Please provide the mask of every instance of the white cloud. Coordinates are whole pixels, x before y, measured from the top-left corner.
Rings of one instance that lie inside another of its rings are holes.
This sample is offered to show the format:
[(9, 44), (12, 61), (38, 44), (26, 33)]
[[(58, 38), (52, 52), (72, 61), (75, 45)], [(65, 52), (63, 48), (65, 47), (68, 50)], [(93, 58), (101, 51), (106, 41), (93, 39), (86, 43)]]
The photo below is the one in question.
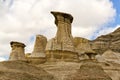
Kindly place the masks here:
[(54, 10), (58, 10), (70, 13), (74, 16), (73, 27), (72, 26), (73, 30), (72, 31), (74, 36), (79, 36), (84, 37), (90, 39), (90, 38), (95, 31), (100, 29), (102, 25), (103, 25), (113, 20), (114, 20), (114, 16), (116, 15), (116, 12), (114, 8), (113, 7), (112, 1), (111, 3), (109, 0), (93, 0), (89, 1), (87, 0), (79, 0), (75, 1), (73, 0), (61, 0), (60, 5), (57, 9)]
[(57, 27), (55, 26), (53, 17), (50, 13), (50, 11), (55, 10), (59, 11), (63, 11), (69, 13), (73, 15), (74, 19), (72, 26), (73, 37), (74, 36), (79, 36), (83, 37), (90, 38), (93, 33), (97, 30), (101, 28), (101, 26), (111, 21), (115, 15), (115, 10), (113, 7), (112, 3), (108, 0), (66, 0), (43, 0), (7, 0), (9, 1), (13, 1), (12, 5), (10, 6), (8, 6), (9, 2), (5, 3), (7, 4), (0, 3), (0, 26), (0, 46), (1, 44), (0, 52), (0, 56), (4, 56), (9, 55), (10, 51), (10, 49), (9, 42), (12, 40), (23, 42), (27, 45), (26, 50), (26, 52), (32, 52), (32, 49), (34, 45), (32, 41), (31, 43), (30, 40), (31, 37), (36, 35), (37, 34), (42, 34), (48, 37), (49, 39), (55, 36), (56, 30)]
[(6, 59), (2, 57), (0, 57), (0, 62), (3, 61), (7, 60)]
[(118, 25), (114, 27), (108, 27), (102, 28), (102, 29), (98, 31), (98, 33), (93, 34), (96, 36), (105, 35), (110, 33), (114, 31), (118, 28), (120, 27), (120, 25)]

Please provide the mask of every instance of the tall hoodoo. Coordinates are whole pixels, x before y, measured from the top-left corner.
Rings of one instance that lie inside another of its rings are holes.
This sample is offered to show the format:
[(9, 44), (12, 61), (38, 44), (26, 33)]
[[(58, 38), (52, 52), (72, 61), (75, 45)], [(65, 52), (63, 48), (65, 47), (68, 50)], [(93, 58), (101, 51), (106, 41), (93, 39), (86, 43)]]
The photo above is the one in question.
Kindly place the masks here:
[(24, 44), (20, 42), (13, 41), (11, 42), (10, 43), (12, 50), (10, 54), (9, 60), (25, 60), (25, 53), (24, 52), (25, 44)]
[(57, 27), (57, 32), (55, 38), (53, 38), (49, 41), (48, 42), (46, 48), (46, 53), (48, 58), (49, 58), (51, 57), (57, 59), (55, 58), (60, 59), (70, 59), (74, 58), (74, 60), (77, 56), (77, 52), (76, 54), (74, 45), (73, 40), (73, 39), (71, 31), (71, 24), (73, 20), (73, 17), (69, 14), (61, 12), (52, 12), (54, 11), (51, 12), (55, 18), (55, 23)]
[(57, 47), (59, 47), (58, 51), (59, 49), (65, 51), (63, 50), (70, 51), (74, 51), (74, 48), (72, 40), (71, 28), (71, 24), (73, 20), (73, 18), (70, 14), (59, 12), (50, 12), (54, 15), (55, 19), (55, 23), (57, 27), (56, 39), (57, 43)]
[(32, 51), (31, 57), (45, 57), (45, 49), (47, 42), (47, 38), (42, 35), (36, 35), (36, 39), (33, 52)]

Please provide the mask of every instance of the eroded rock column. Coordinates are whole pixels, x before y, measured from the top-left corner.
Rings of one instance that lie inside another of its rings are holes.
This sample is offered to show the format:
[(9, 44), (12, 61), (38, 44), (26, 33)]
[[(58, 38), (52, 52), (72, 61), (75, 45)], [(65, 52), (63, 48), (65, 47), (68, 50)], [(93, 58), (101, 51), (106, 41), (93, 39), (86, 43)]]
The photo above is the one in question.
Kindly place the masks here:
[(54, 48), (56, 48), (58, 50), (62, 50), (65, 51), (63, 50), (70, 51), (74, 52), (74, 46), (72, 40), (71, 28), (71, 24), (73, 20), (73, 18), (70, 14), (58, 12), (50, 12), (54, 15), (55, 19), (55, 23), (57, 27), (57, 31), (55, 39), (56, 39), (56, 44)]
[(47, 42), (47, 38), (42, 35), (36, 35), (36, 39), (33, 52), (32, 51), (31, 57), (45, 57), (46, 56), (45, 53), (45, 49)]
[(50, 56), (53, 60), (53, 58), (62, 59), (69, 59), (76, 58), (77, 56), (75, 52), (75, 48), (73, 43), (73, 39), (71, 31), (71, 24), (73, 20), (73, 18), (70, 14), (59, 12), (51, 12), (55, 18), (55, 23), (57, 27), (57, 32), (55, 38), (52, 39), (48, 42), (46, 47), (47, 55), (50, 59)]
[(11, 42), (10, 43), (12, 50), (10, 54), (9, 60), (25, 60), (25, 51), (24, 53), (25, 44), (24, 44), (20, 42), (13, 41)]
[(31, 54), (31, 56), (30, 54), (27, 58), (30, 63), (39, 64), (46, 62), (46, 58), (45, 49), (47, 42), (47, 38), (45, 36), (41, 35), (36, 35), (36, 38), (33, 51)]

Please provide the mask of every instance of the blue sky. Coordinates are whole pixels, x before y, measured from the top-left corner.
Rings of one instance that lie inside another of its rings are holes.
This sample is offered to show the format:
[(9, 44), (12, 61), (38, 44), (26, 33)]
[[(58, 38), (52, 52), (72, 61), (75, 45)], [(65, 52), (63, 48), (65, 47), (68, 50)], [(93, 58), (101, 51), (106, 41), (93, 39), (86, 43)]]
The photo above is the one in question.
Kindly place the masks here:
[(120, 0), (111, 0), (113, 3), (113, 7), (116, 9), (116, 13), (115, 20), (113, 24), (109, 24), (115, 26), (117, 26), (119, 23), (120, 25)]
[(40, 34), (45, 36), (49, 39), (48, 40), (54, 37), (56, 33), (57, 29), (56, 25), (54, 23), (54, 18), (50, 13), (50, 11), (56, 11), (65, 12), (71, 14), (74, 18), (72, 25), (72, 33), (73, 37), (83, 37), (89, 39), (94, 39), (98, 36), (107, 34), (113, 31), (119, 27), (120, 27), (120, 0), (52, 0), (52, 3), (51, 0), (0, 0), (0, 27), (1, 25), (0, 34), (0, 46), (1, 44), (0, 53), (0, 60), (2, 60), (8, 58), (11, 51), (10, 42), (11, 41), (17, 41), (22, 42), (26, 44), (25, 53), (31, 53), (33, 49), (35, 37), (35, 35)]
[[(120, 25), (120, 0), (109, 0), (112, 2), (113, 6), (114, 10), (115, 8), (116, 13), (114, 17), (113, 21), (112, 21), (108, 23), (103, 25), (103, 27), (102, 27), (94, 32), (95, 33), (91, 36), (90, 40), (91, 38), (92, 40), (96, 38), (97, 36), (94, 34), (98, 34), (96, 33), (100, 34), (98, 33), (104, 29), (106, 28), (104, 27), (114, 29), (112, 30), (111, 31), (104, 34), (103, 32), (103, 36), (104, 35), (114, 31), (114, 30), (118, 28), (117, 26)], [(102, 34), (99, 35), (98, 36), (99, 36)], [(107, 31), (107, 30), (106, 29), (106, 31)]]

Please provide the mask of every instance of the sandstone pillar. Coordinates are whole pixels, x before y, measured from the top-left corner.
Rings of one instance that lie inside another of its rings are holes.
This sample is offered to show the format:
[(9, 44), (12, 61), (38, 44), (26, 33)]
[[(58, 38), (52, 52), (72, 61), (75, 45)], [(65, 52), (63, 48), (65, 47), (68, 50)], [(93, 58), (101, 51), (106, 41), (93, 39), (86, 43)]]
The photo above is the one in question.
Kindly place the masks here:
[(70, 14), (59, 12), (50, 12), (54, 15), (55, 19), (55, 23), (57, 27), (56, 40), (56, 45), (55, 46), (57, 50), (70, 51), (72, 51), (73, 53), (74, 49), (74, 46), (72, 40), (71, 28), (71, 24), (73, 20), (73, 18)]
[(12, 60), (25, 60), (25, 55), (24, 50), (25, 44), (24, 44), (20, 42), (17, 42), (14, 41), (10, 42), (10, 43), (12, 50), (10, 54), (10, 55), (9, 59)]
[(47, 42), (47, 38), (42, 35), (38, 35), (37, 34), (36, 39), (33, 52), (32, 51), (31, 57), (45, 57), (46, 56), (45, 53), (45, 49)]
[(71, 31), (71, 24), (73, 20), (73, 17), (69, 14), (61, 12), (51, 12), (55, 18), (55, 23), (57, 27), (57, 32), (55, 38), (53, 38), (50, 40), (48, 42), (46, 46), (46, 52), (47, 58), (51, 58), (53, 60), (57, 59), (58, 60), (70, 60), (72, 61), (78, 58), (77, 53), (75, 51), (74, 42), (73, 44), (73, 39)]

